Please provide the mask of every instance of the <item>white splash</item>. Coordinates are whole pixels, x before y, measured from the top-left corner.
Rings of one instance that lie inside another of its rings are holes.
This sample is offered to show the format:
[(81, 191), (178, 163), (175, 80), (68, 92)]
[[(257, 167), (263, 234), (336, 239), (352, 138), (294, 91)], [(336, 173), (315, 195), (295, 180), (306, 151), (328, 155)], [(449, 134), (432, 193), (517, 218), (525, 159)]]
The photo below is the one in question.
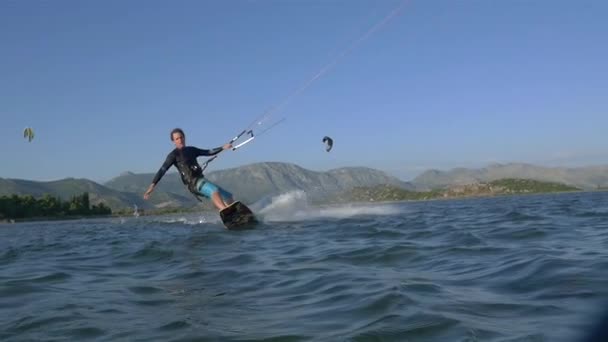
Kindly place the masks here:
[[(402, 206), (389, 203), (379, 203), (375, 204), (365, 203), (357, 203), (333, 205), (315, 206), (311, 205), (306, 192), (299, 190), (296, 190), (271, 197), (264, 198), (249, 206), (260, 221), (267, 222), (289, 222), (319, 219), (339, 219), (348, 218), (365, 215), (370, 216), (380, 216), (393, 215), (402, 213), (407, 209)], [(179, 223), (189, 225), (195, 225), (208, 223), (215, 224), (222, 224), (219, 214), (215, 212), (200, 212), (202, 213), (179, 214), (172, 214), (149, 218), (152, 222), (171, 223)]]
[(205, 213), (180, 214), (173, 217), (161, 217), (159, 222), (166, 223), (180, 223), (188, 225), (195, 225), (209, 223), (222, 223), (218, 215), (213, 215), (213, 213), (209, 213), (205, 212)]
[(394, 205), (388, 204), (354, 204), (323, 206), (316, 207), (310, 205), (308, 200), (307, 195), (304, 191), (299, 190), (289, 192), (272, 197), (270, 200), (261, 200), (252, 205), (252, 211), (264, 221), (269, 222), (292, 221), (297, 221), (324, 218), (335, 218), (333, 219), (347, 218), (362, 215), (375, 215), (379, 216), (392, 215), (402, 212), (402, 209)]

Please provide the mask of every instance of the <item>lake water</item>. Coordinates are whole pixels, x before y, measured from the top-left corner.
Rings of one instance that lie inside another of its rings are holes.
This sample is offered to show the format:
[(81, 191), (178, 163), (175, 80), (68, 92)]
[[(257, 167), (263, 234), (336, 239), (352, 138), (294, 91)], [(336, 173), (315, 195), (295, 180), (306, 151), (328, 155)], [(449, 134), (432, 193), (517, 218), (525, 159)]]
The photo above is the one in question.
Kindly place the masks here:
[(0, 341), (86, 340), (105, 341), (518, 341), (581, 341), (608, 305), (608, 192), (519, 196), (479, 199), (344, 205), (324, 208), (308, 207), (303, 193), (293, 192), (251, 206), (265, 221), (255, 230), (226, 231), (215, 213), (154, 217), (150, 216), (0, 225)]

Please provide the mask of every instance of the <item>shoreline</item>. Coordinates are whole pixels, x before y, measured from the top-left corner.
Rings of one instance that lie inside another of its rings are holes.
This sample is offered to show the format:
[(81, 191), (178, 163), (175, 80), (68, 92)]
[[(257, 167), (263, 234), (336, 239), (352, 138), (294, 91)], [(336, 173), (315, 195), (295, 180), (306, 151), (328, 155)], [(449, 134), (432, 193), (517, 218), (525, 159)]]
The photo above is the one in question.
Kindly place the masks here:
[[(375, 204), (379, 203), (384, 204), (392, 203), (413, 202), (443, 201), (467, 199), (478, 199), (504, 197), (543, 195), (556, 194), (556, 195), (580, 193), (608, 192), (608, 189), (598, 189), (596, 190), (586, 190), (564, 191), (546, 192), (524, 193), (491, 194), (481, 195), (470, 195), (432, 198), (424, 199), (381, 200), (375, 201), (349, 201), (341, 202), (319, 203), (310, 204), (313, 206), (324, 206), (341, 205), (351, 203), (362, 204), (366, 203)], [(203, 208), (200, 210), (194, 210), (190, 209), (178, 210), (162, 213), (147, 212), (138, 216), (117, 214), (106, 215), (76, 216), (62, 216), (41, 217), (10, 219), (4, 219), (0, 220), (0, 226), (19, 223), (50, 221), (69, 221), (106, 218), (122, 218), (129, 217), (136, 218), (146, 216), (154, 216), (174, 214), (184, 214), (200, 212), (206, 212), (210, 211)]]

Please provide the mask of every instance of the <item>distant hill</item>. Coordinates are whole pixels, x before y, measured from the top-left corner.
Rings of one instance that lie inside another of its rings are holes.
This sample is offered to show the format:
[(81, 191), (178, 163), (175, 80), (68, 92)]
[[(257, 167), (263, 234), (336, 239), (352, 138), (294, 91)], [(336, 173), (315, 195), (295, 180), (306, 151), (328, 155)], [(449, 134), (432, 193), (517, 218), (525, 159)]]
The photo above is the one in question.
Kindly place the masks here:
[[(332, 194), (350, 189), (357, 186), (372, 186), (380, 184), (390, 184), (396, 187), (414, 189), (411, 185), (381, 171), (368, 168), (356, 167), (343, 168), (322, 172), (308, 170), (293, 164), (273, 162), (252, 164), (240, 167), (211, 172), (206, 175), (210, 180), (225, 187), (246, 203), (252, 203), (265, 196), (270, 196), (294, 190), (304, 190), (312, 200), (320, 200)], [(84, 192), (89, 192), (91, 203), (96, 204), (102, 201), (114, 210), (136, 206), (143, 209), (174, 207), (184, 207), (201, 206), (211, 208), (210, 201), (199, 202), (187, 191), (176, 172), (168, 172), (158, 185), (150, 201), (144, 201), (142, 196), (153, 178), (154, 173), (138, 174), (126, 172), (102, 185), (86, 179), (77, 179), (69, 178), (57, 181), (43, 182), (0, 178), (0, 195), (7, 195), (11, 194), (41, 196), (46, 193), (66, 199)]]
[(87, 179), (78, 179), (70, 178), (54, 181), (43, 182), (14, 179), (6, 179), (0, 178), (0, 195), (31, 195), (35, 197), (40, 197), (47, 193), (68, 201), (73, 196), (80, 195), (85, 192), (89, 193), (90, 204), (97, 204), (103, 201), (108, 206), (113, 209), (125, 207), (131, 207), (135, 204), (141, 207), (149, 207), (151, 206), (144, 202), (142, 197), (132, 193), (125, 193), (113, 190)]
[[(254, 202), (262, 197), (275, 195), (292, 190), (304, 190), (312, 200), (320, 199), (331, 194), (344, 191), (357, 186), (370, 186), (382, 184), (390, 184), (400, 188), (413, 189), (411, 184), (404, 182), (381, 171), (369, 168), (359, 167), (353, 167), (341, 168), (323, 172), (312, 171), (290, 163), (269, 162), (251, 164), (239, 167), (215, 171), (205, 174), (208, 179), (230, 191), (246, 203)], [(153, 179), (154, 173), (143, 174), (125, 173), (103, 184), (114, 190), (143, 193)], [(177, 173), (172, 172), (166, 174), (158, 185), (157, 190), (163, 192), (192, 197), (186, 190)]]
[(552, 182), (564, 184), (587, 190), (591, 190), (608, 186), (608, 166), (600, 166), (572, 168), (544, 167), (521, 163), (510, 163), (508, 164), (496, 164), (483, 168), (478, 169), (456, 168), (447, 171), (431, 170), (425, 171), (414, 179), (411, 183), (418, 189), (423, 190), (443, 188), (453, 185), (461, 185), (479, 182), (490, 182), (495, 180), (508, 178), (529, 179), (548, 182)]
[(550, 182), (544, 182), (526, 179), (502, 179), (484, 183), (474, 183), (463, 185), (455, 185), (442, 189), (437, 189), (426, 191), (412, 191), (389, 185), (383, 185), (371, 187), (357, 187), (336, 196), (335, 201), (340, 202), (352, 202), (363, 201), (367, 202), (382, 201), (415, 200), (421, 200), (445, 198), (492, 196), (514, 194), (526, 194), (560, 192), (578, 191), (582, 189), (562, 184)]

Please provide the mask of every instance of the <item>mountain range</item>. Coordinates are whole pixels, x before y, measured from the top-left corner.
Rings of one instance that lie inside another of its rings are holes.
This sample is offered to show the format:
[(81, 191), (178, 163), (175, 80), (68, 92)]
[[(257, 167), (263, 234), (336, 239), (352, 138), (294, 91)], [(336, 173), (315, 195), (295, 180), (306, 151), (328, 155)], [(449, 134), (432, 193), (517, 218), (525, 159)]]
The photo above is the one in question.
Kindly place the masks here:
[(447, 171), (433, 170), (428, 170), (413, 179), (412, 183), (420, 190), (425, 190), (441, 188), (456, 185), (461, 185), (482, 182), (489, 182), (501, 179), (512, 178), (528, 179), (549, 182), (560, 183), (587, 190), (591, 190), (608, 186), (608, 166), (596, 166), (572, 168), (556, 167), (545, 167), (522, 163), (509, 163), (507, 164), (492, 164), (487, 167), (478, 169), (456, 168)]
[[(360, 167), (347, 167), (321, 172), (309, 170), (293, 164), (276, 162), (264, 162), (210, 172), (205, 175), (211, 181), (225, 188), (245, 203), (253, 203), (261, 198), (280, 194), (292, 190), (304, 190), (312, 201), (320, 201), (330, 194), (343, 192), (359, 186), (371, 186), (387, 184), (407, 189), (415, 189), (412, 185), (375, 169)], [(0, 179), (0, 195), (30, 195), (38, 197), (46, 193), (66, 199), (84, 192), (89, 192), (91, 204), (95, 204), (104, 201), (112, 210), (136, 206), (143, 209), (170, 207), (189, 207), (201, 204), (187, 190), (176, 172), (168, 172), (158, 184), (149, 201), (144, 201), (142, 197), (154, 176), (154, 173), (139, 173), (126, 172), (100, 185), (90, 180), (69, 178), (47, 182), (13, 179)], [(210, 207), (209, 201), (204, 201), (202, 207)]]
[[(245, 203), (252, 203), (262, 198), (280, 194), (293, 190), (304, 190), (312, 202), (320, 202), (337, 194), (344, 193), (358, 187), (389, 186), (412, 191), (424, 191), (510, 178), (528, 179), (565, 184), (587, 190), (608, 187), (608, 166), (600, 166), (573, 168), (552, 168), (519, 163), (501, 164), (494, 164), (484, 168), (476, 169), (457, 168), (445, 171), (435, 170), (425, 171), (410, 182), (403, 181), (382, 171), (364, 167), (345, 167), (322, 172), (309, 170), (294, 164), (277, 162), (264, 162), (210, 172), (205, 176), (210, 180), (224, 187)], [(30, 195), (38, 197), (46, 193), (66, 199), (88, 191), (92, 205), (103, 201), (114, 210), (136, 206), (142, 208), (187, 207), (201, 205), (186, 189), (176, 172), (168, 172), (163, 178), (149, 201), (144, 201), (142, 196), (155, 174), (126, 172), (102, 184), (86, 179), (68, 178), (49, 182), (0, 178), (0, 195)], [(204, 201), (202, 207), (210, 207), (209, 201)]]

